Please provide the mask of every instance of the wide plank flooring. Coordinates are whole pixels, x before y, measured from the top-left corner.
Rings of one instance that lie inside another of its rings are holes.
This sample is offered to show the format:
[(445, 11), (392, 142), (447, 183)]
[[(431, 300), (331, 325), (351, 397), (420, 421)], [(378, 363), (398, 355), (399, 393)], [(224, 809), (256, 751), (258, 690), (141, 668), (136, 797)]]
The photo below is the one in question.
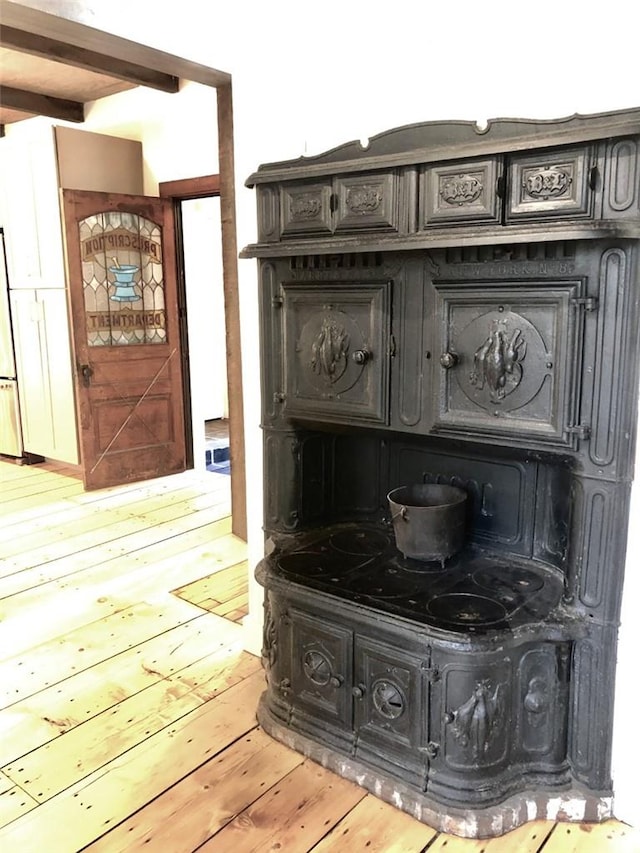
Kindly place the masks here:
[(229, 477), (192, 472), (87, 494), (72, 469), (53, 463), (22, 467), (0, 459), (0, 851), (8, 853), (111, 853), (142, 850), (163, 853), (270, 851), (285, 853), (378, 851), (456, 853), (640, 853), (640, 833), (616, 821), (583, 825), (535, 821), (499, 839), (463, 840), (434, 831), (269, 738), (257, 726), (254, 712), (265, 683), (258, 659), (244, 652), (241, 621), (247, 610), (246, 545), (230, 533)]

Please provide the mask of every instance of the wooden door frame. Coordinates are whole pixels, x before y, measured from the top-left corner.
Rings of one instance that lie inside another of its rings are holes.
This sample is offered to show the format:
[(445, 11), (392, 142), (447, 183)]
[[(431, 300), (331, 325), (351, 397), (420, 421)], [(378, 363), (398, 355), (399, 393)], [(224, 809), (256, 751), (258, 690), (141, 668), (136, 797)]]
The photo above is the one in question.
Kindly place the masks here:
[[(220, 162), (221, 174), (159, 183), (159, 196), (173, 199), (174, 207), (179, 208), (181, 201), (197, 198), (219, 196), (221, 209), (224, 307), (226, 330), (226, 361), (228, 400), (231, 473), (232, 532), (243, 539), (247, 538), (245, 456), (244, 445), (244, 418), (242, 388), (242, 367), (240, 341), (240, 328), (235, 220), (234, 186), (231, 180), (231, 201), (228, 186), (222, 176), (222, 143)], [(181, 215), (175, 217), (176, 224), (181, 228)], [(178, 234), (178, 243), (182, 245), (182, 237)], [(186, 304), (182, 304), (181, 309), (186, 311)]]

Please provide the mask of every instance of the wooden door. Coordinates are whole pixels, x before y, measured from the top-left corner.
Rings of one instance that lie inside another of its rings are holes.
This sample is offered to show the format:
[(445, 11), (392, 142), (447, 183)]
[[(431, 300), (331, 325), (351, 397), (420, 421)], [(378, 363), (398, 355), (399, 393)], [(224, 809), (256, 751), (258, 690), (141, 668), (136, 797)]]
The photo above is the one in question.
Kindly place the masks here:
[(180, 472), (185, 469), (185, 435), (172, 202), (166, 199), (63, 190), (63, 202), (76, 379), (79, 439), (85, 488), (94, 489)]

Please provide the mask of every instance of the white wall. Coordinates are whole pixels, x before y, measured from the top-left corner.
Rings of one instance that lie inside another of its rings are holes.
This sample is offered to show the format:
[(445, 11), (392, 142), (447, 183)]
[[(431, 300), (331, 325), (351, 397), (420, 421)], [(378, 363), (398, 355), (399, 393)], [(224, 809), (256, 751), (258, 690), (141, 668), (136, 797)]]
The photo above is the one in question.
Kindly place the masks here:
[[(374, 4), (367, 0), (324, 0), (315, 4), (301, 0), (238, 0), (223, 4), (192, 0), (150, 8), (143, 0), (88, 0), (42, 0), (26, 3), (220, 69), (233, 74), (237, 183), (238, 242), (240, 247), (255, 240), (255, 199), (242, 182), (260, 163), (315, 153), (351, 139), (365, 138), (396, 125), (438, 119), (482, 120), (499, 116), (547, 118), (639, 106), (636, 5), (628, 0), (611, 0), (594, 8), (580, 0), (439, 0), (396, 0), (389, 4)], [(614, 765), (617, 815), (625, 821), (640, 823), (635, 794), (635, 772), (640, 764), (634, 714), (637, 668), (633, 659), (640, 642), (640, 622), (634, 614), (635, 602), (640, 600), (640, 574), (636, 569), (640, 553), (639, 494), (635, 488), (619, 657)], [(255, 485), (261, 478), (255, 261), (239, 261), (246, 432), (251, 557), (256, 559), (261, 549), (261, 497)], [(202, 139), (210, 144), (208, 117), (194, 97), (179, 132), (170, 109), (166, 117), (155, 115), (157, 149), (145, 149), (148, 157), (163, 161), (157, 179), (169, 179), (168, 172), (188, 167), (190, 174), (211, 170), (195, 169), (191, 157), (204, 156)], [(252, 586), (253, 648), (259, 648), (260, 594)], [(132, 117), (134, 129), (141, 115)]]
[(139, 140), (143, 143), (144, 169), (144, 190), (146, 194), (157, 195), (159, 182), (213, 174), (218, 173), (217, 126), (217, 97), (214, 89), (194, 83), (182, 83), (179, 94), (173, 95), (154, 90), (138, 88), (93, 102), (87, 109), (83, 129)]

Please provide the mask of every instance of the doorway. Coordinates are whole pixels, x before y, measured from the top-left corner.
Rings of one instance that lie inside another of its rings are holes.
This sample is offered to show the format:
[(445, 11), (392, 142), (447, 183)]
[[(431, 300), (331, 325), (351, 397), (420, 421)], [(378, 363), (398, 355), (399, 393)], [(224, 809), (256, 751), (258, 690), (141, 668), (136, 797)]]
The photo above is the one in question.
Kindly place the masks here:
[(222, 256), (222, 242), (215, 237), (221, 235), (220, 202), (219, 196), (180, 200), (183, 245), (187, 336), (189, 343), (189, 377), (193, 439), (193, 464), (195, 469), (230, 475), (226, 340)]
[(226, 195), (221, 193), (220, 176), (212, 175), (160, 183), (159, 196), (172, 199), (175, 213), (181, 336), (183, 347), (183, 374), (185, 386), (185, 428), (187, 440), (187, 465), (196, 468), (206, 467), (207, 433), (213, 425), (227, 432), (227, 466), (231, 480), (232, 532), (246, 541), (246, 488), (244, 454), (244, 425), (239, 310), (237, 290), (236, 246), (233, 210), (234, 205), (232, 188)]

